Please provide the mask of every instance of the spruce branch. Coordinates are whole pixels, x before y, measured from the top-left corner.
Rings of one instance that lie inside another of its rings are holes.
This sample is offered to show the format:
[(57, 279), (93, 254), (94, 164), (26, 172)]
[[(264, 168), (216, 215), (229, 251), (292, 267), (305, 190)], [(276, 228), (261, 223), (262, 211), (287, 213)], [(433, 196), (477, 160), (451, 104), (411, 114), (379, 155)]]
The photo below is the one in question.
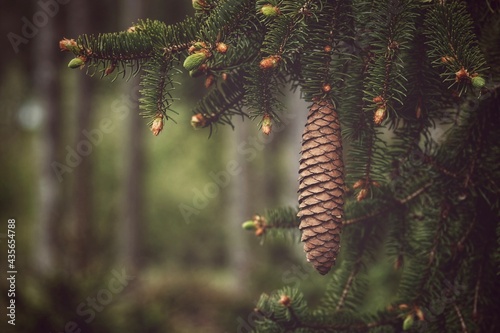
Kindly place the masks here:
[[(388, 326), (393, 326), (401, 320), (395, 316), (382, 316), (376, 320), (369, 320), (365, 321), (358, 319), (348, 318), (349, 315), (354, 316), (354, 313), (345, 314), (344, 318), (338, 317), (339, 322), (348, 322), (346, 323), (317, 323), (315, 320), (315, 316), (310, 316), (305, 320), (296, 315), (291, 315), (296, 321), (284, 322), (280, 322), (275, 313), (271, 311), (257, 307), (255, 311), (260, 314), (259, 316), (266, 319), (257, 321), (256, 332), (265, 332), (274, 331), (271, 329), (277, 329), (286, 332), (302, 332), (305, 330), (313, 332), (335, 331), (366, 332), (379, 327)], [(275, 324), (271, 326), (265, 326), (265, 321)], [(260, 330), (260, 326), (268, 328), (265, 330)]]
[(259, 215), (254, 215), (252, 219), (243, 223), (242, 228), (248, 230), (254, 230), (256, 236), (266, 235), (269, 230), (278, 232), (283, 230), (296, 232), (300, 222), (297, 216), (297, 211), (295, 208), (287, 207), (282, 207), (277, 209), (267, 210), (263, 216)]
[(471, 85), (474, 77), (481, 77), (486, 69), (486, 62), (473, 32), (473, 22), (470, 15), (467, 11), (465, 2), (459, 1), (450, 1), (446, 3), (436, 3), (430, 10), (425, 20), (426, 24), (426, 34), (428, 37), (428, 53), (435, 68), (440, 69), (443, 82), (449, 84), (447, 88), (456, 90), (460, 96), (467, 92)]
[(245, 95), (243, 74), (236, 72), (237, 73), (226, 74), (221, 76), (222, 80), (218, 79), (220, 83), (217, 88), (212, 90), (201, 99), (193, 110), (194, 115), (192, 119), (191, 123), (194, 128), (199, 128), (210, 127), (210, 135), (214, 124), (226, 124), (232, 127), (232, 116), (239, 116), (243, 118), (248, 117), (247, 113), (243, 111), (243, 107)]
[(254, 6), (254, 0), (242, 0), (240, 1), (222, 1), (212, 2), (211, 7), (205, 12), (209, 15), (205, 17), (200, 17), (201, 26), (198, 35), (200, 39), (215, 43), (232, 39), (244, 35), (247, 30), (253, 33), (261, 29), (254, 29), (260, 25), (256, 18), (253, 10)]
[(172, 68), (172, 59), (161, 56), (157, 56), (150, 60), (147, 64), (140, 84), (142, 88), (140, 91), (141, 93), (140, 106), (143, 111), (141, 114), (146, 117), (153, 118), (160, 114), (168, 120), (169, 118), (167, 113), (173, 101), (173, 98), (169, 91), (173, 89), (173, 83), (171, 70)]
[[(92, 76), (100, 70), (102, 74), (110, 74), (112, 68), (119, 66), (118, 70), (125, 77), (127, 68), (132, 69), (129, 77), (137, 74), (143, 64), (154, 55), (154, 50), (150, 38), (146, 35), (141, 34), (134, 31), (126, 32), (100, 34), (96, 36), (83, 35), (79, 37), (76, 42), (78, 46), (77, 52), (73, 52), (77, 58), (82, 59), (87, 67), (87, 73)], [(123, 52), (117, 52), (117, 48), (123, 49)], [(109, 68), (107, 73), (103, 69)]]
[(356, 276), (358, 273), (361, 266), (361, 258), (359, 258), (355, 263), (353, 268), (348, 278), (345, 283), (343, 290), (336, 307), (334, 311), (340, 311), (344, 305), (346, 299), (354, 281)]
[[(275, 56), (288, 61), (293, 58), (293, 55), (299, 51), (304, 42), (304, 17), (308, 14), (304, 13), (309, 11), (311, 0), (305, 1), (283, 1), (276, 7), (280, 14), (273, 18), (268, 20), (267, 31), (262, 44), (261, 53), (265, 55)], [(267, 0), (258, 0), (256, 3), (257, 8), (261, 8), (267, 4)]]
[[(193, 111), (192, 127), (213, 129), (217, 124), (232, 126), (233, 116), (258, 118), (263, 132), (268, 135), (284, 110), (280, 98), (287, 84), (300, 89), (303, 99), (311, 103), (300, 160), (299, 210), (292, 208), (267, 211), (242, 225), (259, 236), (301, 230), (307, 257), (323, 275), (330, 270), (337, 257), (341, 229), (343, 246), (341, 267), (333, 272), (320, 309), (312, 312), (297, 289), (285, 288), (259, 300), (256, 332), (400, 331), (424, 320), (423, 310), (449, 289), (447, 281), (465, 283), (471, 292), (454, 300), (435, 318), (425, 318), (430, 331), (449, 329), (465, 332), (480, 329), (495, 330), (498, 326), (487, 327), (489, 312), (496, 312), (495, 277), (500, 263), (498, 215), (500, 211), (498, 162), (500, 155), (498, 140), (500, 134), (498, 68), (498, 6), (492, 2), (385, 0), (316, 1), (312, 0), (194, 0), (195, 16), (172, 26), (153, 20), (139, 21), (126, 31), (96, 35), (82, 35), (76, 40), (63, 39), (59, 47), (76, 55), (68, 66), (75, 68), (86, 66), (89, 75), (141, 76), (141, 112), (152, 120), (151, 129), (156, 136), (171, 116), (173, 80), (177, 65), (182, 64), (192, 77), (204, 79), (207, 91)], [(362, 314), (357, 311), (368, 293), (367, 270), (380, 262), (380, 253), (396, 260), (397, 296), (401, 306), (398, 314), (390, 310)], [(434, 127), (443, 123), (451, 128), (439, 140), (435, 138)], [(342, 145), (347, 141), (346, 178), (354, 191), (345, 187)]]
[[(245, 104), (249, 106), (250, 110), (250, 115), (253, 119), (258, 118), (263, 119), (266, 115), (271, 117), (275, 122), (280, 123), (279, 112), (284, 109), (284, 104), (276, 97), (282, 95), (281, 89), (284, 87), (285, 78), (279, 73), (275, 67), (280, 60), (277, 58), (269, 57), (263, 59), (258, 66), (255, 62), (251, 69), (245, 85), (246, 94), (245, 95)], [(268, 61), (264, 65), (264, 61)]]
[[(344, 220), (343, 224), (346, 225), (354, 224), (368, 220), (372, 219), (375, 217), (385, 214), (395, 208), (389, 204), (391, 203), (384, 203), (384, 208), (377, 210), (372, 211), (368, 214), (357, 217), (355, 217)], [(394, 202), (398, 205), (405, 205), (423, 193), (430, 187), (434, 184), (432, 182), (428, 182), (407, 196), (403, 198), (394, 198)]]
[(352, 42), (351, 38), (352, 32), (348, 29), (349, 21), (349, 17), (339, 14), (350, 10), (349, 3), (342, 1), (323, 3), (321, 8), (313, 8), (307, 11), (312, 16), (305, 20), (308, 33), (304, 41), (300, 58), (301, 67), (300, 70), (300, 78), (301, 90), (306, 101), (312, 101), (316, 99), (321, 99), (330, 98), (335, 101), (340, 99), (340, 89), (344, 84), (348, 71), (347, 72), (348, 65), (352, 57), (348, 55), (348, 44)]

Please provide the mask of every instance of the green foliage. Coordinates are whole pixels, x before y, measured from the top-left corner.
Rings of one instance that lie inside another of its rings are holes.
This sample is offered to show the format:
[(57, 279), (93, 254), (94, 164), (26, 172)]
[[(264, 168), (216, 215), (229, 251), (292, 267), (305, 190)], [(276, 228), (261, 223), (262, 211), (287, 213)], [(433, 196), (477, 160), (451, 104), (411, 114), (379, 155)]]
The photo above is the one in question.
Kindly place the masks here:
[[(481, 75), (485, 70), (486, 64), (483, 55), (479, 48), (478, 42), (473, 32), (473, 21), (466, 9), (465, 2), (453, 1), (447, 4), (441, 4), (433, 6), (429, 11), (426, 17), (426, 34), (428, 37), (429, 51), (429, 58), (433, 61), (433, 65), (440, 69), (442, 78), (444, 82), (449, 83), (449, 88), (453, 87), (460, 95), (467, 91), (470, 81), (470, 75)], [(469, 74), (462, 78), (457, 74), (461, 70), (466, 70)]]
[(170, 109), (173, 99), (169, 91), (174, 89), (172, 78), (170, 71), (172, 67), (172, 59), (162, 56), (158, 56), (151, 59), (145, 66), (141, 82), (141, 93), (140, 106), (146, 116), (153, 117), (157, 115), (158, 113), (164, 115), (168, 119), (166, 111)]
[[(140, 21), (132, 31), (79, 37), (73, 53), (92, 68), (119, 67), (119, 74), (131, 69), (131, 76), (143, 69), (141, 106), (146, 116), (153, 117), (171, 110), (172, 73), (186, 58), (193, 77), (205, 76), (210, 90), (195, 108), (196, 127), (211, 127), (217, 124), (232, 126), (232, 116), (273, 119), (277, 123), (284, 108), (280, 100), (286, 83), (300, 89), (306, 101), (331, 99), (339, 112), (346, 149), (347, 187), (344, 228), (339, 266), (325, 283), (327, 287), (318, 309), (311, 309), (298, 289), (287, 286), (269, 295), (264, 294), (257, 304), (255, 332), (398, 332), (402, 330), (421, 332), (494, 332), (500, 329), (497, 313), (500, 231), (500, 176), (498, 165), (500, 158), (499, 86), (500, 20), (499, 6), (495, 2), (385, 0), (277, 1), (199, 0), (195, 17), (171, 26), (155, 21)], [(285, 233), (298, 227), (296, 208), (270, 210), (245, 226), (259, 236)], [(386, 263), (393, 269), (386, 274), (394, 280), (392, 297), (370, 306), (370, 269)], [(202, 50), (204, 56), (192, 56)], [(201, 61), (190, 63), (196, 57)]]
[(243, 109), (243, 101), (244, 93), (243, 86), (244, 78), (240, 73), (236, 73), (227, 77), (226, 80), (220, 80), (221, 82), (217, 89), (212, 90), (198, 102), (197, 106), (194, 108), (193, 113), (201, 115), (205, 121), (204, 122), (202, 127), (210, 126), (211, 130), (213, 124), (227, 124), (232, 126), (231, 120), (232, 116), (237, 115), (244, 117), (247, 116)]

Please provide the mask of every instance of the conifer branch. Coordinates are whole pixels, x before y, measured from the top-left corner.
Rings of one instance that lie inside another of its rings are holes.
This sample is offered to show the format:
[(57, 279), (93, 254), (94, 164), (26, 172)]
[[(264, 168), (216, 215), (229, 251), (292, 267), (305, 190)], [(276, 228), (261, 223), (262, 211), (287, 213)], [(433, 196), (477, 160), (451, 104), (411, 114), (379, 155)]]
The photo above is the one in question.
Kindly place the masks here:
[[(361, 216), (344, 220), (343, 224), (346, 225), (354, 224), (360, 222), (371, 219), (380, 215), (383, 215), (394, 208), (386, 203), (385, 208), (373, 211), (368, 214)], [(432, 186), (432, 182), (428, 182), (404, 198), (399, 199), (395, 198), (395, 202), (399, 205), (404, 205), (417, 197), (423, 193), (431, 186)]]
[(245, 30), (252, 28), (252, 33), (259, 30), (254, 28), (260, 25), (256, 19), (253, 9), (255, 4), (253, 0), (241, 0), (239, 1), (223, 1), (214, 3), (212, 7), (207, 10), (208, 16), (202, 18), (202, 23), (199, 36), (202, 40), (210, 41), (215, 43), (221, 41), (226, 40), (245, 33)]
[(305, 328), (309, 328), (319, 330), (336, 330), (343, 331), (347, 330), (351, 331), (352, 330), (360, 332), (365, 332), (372, 328), (380, 327), (385, 326), (392, 326), (398, 322), (399, 322), (399, 318), (393, 317), (391, 318), (387, 318), (379, 321), (375, 321), (361, 324), (345, 325), (302, 325), (301, 327)]
[(146, 117), (153, 118), (160, 114), (168, 120), (169, 118), (166, 110), (170, 110), (170, 106), (174, 100), (169, 91), (173, 89), (173, 83), (170, 70), (172, 66), (172, 59), (159, 56), (151, 60), (148, 64), (145, 70), (140, 84), (142, 88), (140, 91), (142, 96), (140, 100), (140, 106), (143, 111), (141, 114)]
[(441, 74), (444, 83), (449, 83), (448, 89), (453, 88), (457, 90), (459, 96), (465, 93), (473, 78), (482, 74), (486, 68), (486, 62), (480, 50), (476, 39), (473, 32), (473, 23), (469, 13), (467, 12), (465, 3), (460, 1), (452, 1), (447, 3), (436, 3), (429, 12), (426, 18), (426, 33), (429, 39), (428, 43), (431, 47), (428, 49), (429, 57), (432, 59), (434, 67), (442, 70)]
[[(373, 328), (381, 327), (386, 326), (393, 326), (401, 320), (395, 316), (393, 317), (383, 318), (377, 321), (373, 321), (364, 323), (342, 324), (316, 324), (312, 322), (304, 322), (299, 319), (292, 323), (284, 327), (281, 324), (280, 327), (282, 328), (289, 329), (285, 332), (291, 331), (290, 332), (301, 329), (306, 329), (316, 331), (347, 331), (364, 332), (368, 331)], [(256, 309), (259, 314), (263, 317), (274, 322), (277, 320), (272, 313), (270, 314), (260, 310), (261, 309)]]
[(474, 216), (474, 217), (472, 221), (467, 229), (464, 234), (456, 244), (457, 249), (460, 249), (464, 247), (466, 241), (470, 235), (470, 234), (476, 225), (477, 221), (477, 216)]
[(432, 182), (428, 182), (406, 197), (401, 199), (396, 199), (399, 204), (404, 205), (415, 198), (421, 194), (431, 186), (432, 186), (433, 183)]
[(443, 211), (443, 207), (437, 223), (437, 228), (433, 234), (433, 238), (432, 242), (431, 247), (428, 251), (427, 260), (424, 269), (420, 272), (419, 276), (419, 280), (418, 284), (415, 289), (417, 293), (416, 299), (412, 302), (415, 304), (420, 304), (424, 295), (422, 291), (428, 289), (423, 287), (430, 281), (430, 277), (432, 274), (432, 267), (436, 259), (437, 253), (437, 249), (439, 245), (443, 240), (443, 233), (446, 227), (445, 224), (446, 215), (447, 213)]
[(358, 259), (354, 265), (354, 267), (345, 283), (343, 290), (336, 307), (334, 311), (340, 311), (344, 304), (350, 289), (351, 289), (353, 283), (356, 276), (359, 271), (359, 270), (361, 263), (361, 258), (358, 258)]
[[(256, 331), (263, 332), (399, 331), (408, 329), (416, 319), (424, 320), (423, 308), (431, 306), (436, 292), (447, 291), (449, 280), (467, 283), (469, 295), (444, 308), (437, 322), (427, 321), (433, 331), (445, 327), (463, 331), (488, 328), (483, 307), (494, 306), (494, 274), (500, 259), (498, 246), (500, 227), (495, 224), (500, 207), (498, 173), (500, 123), (498, 119), (500, 89), (498, 65), (500, 27), (497, 13), (500, 6), (490, 1), (338, 0), (194, 0), (195, 16), (172, 26), (153, 20), (140, 21), (127, 31), (78, 37), (77, 41), (64, 39), (60, 49), (71, 52), (77, 57), (68, 64), (72, 69), (86, 66), (88, 75), (141, 75), (141, 110), (152, 122), (152, 131), (156, 135), (162, 130), (164, 119), (170, 118), (174, 70), (181, 61), (192, 78), (203, 77), (208, 91), (193, 110), (192, 125), (196, 128), (213, 127), (218, 124), (232, 126), (232, 116), (260, 118), (262, 131), (268, 135), (284, 108), (279, 97), (287, 84), (300, 88), (304, 100), (312, 103), (304, 136), (300, 166), (299, 215), (296, 208), (269, 211), (242, 224), (258, 236), (300, 229), (307, 257), (323, 275), (330, 270), (339, 252), (341, 229), (346, 251), (342, 258), (341, 269), (335, 270), (319, 311), (311, 311), (298, 290), (286, 287), (270, 296), (262, 295), (257, 307), (261, 320), (256, 322)], [(401, 271), (397, 291), (400, 312), (357, 313), (367, 291), (365, 269), (382, 249), (389, 258), (396, 256), (395, 268)], [(347, 179), (358, 195), (344, 206), (345, 185), (342, 140), (348, 141)], [(436, 123), (448, 124), (451, 129), (442, 140), (436, 140), (433, 131)], [(428, 203), (442, 203), (439, 208)]]
[(243, 110), (244, 99), (245, 95), (244, 84), (244, 79), (242, 73), (232, 73), (234, 74), (225, 75), (226, 79), (221, 82), (217, 89), (214, 89), (201, 99), (193, 111), (194, 115), (191, 123), (194, 128), (199, 128), (210, 127), (210, 135), (212, 132), (212, 126), (217, 123), (226, 124), (232, 127), (232, 116), (249, 117)]

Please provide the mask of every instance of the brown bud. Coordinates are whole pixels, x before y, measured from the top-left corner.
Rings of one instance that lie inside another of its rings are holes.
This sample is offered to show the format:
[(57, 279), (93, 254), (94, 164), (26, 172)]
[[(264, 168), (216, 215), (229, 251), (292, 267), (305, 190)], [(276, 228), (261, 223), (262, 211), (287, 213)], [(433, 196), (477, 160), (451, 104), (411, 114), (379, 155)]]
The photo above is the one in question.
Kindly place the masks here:
[(206, 43), (202, 41), (197, 41), (199, 42), (194, 42), (188, 49), (188, 53), (191, 54), (200, 51), (206, 51), (207, 45)]
[(215, 79), (214, 75), (211, 75), (211, 74), (207, 76), (204, 83), (205, 87), (208, 88), (213, 84)]
[(191, 124), (193, 128), (198, 129), (206, 126), (207, 120), (205, 116), (203, 114), (199, 113), (194, 115), (193, 115), (191, 119)]
[(265, 114), (263, 117), (262, 124), (262, 128), (261, 126), (262, 131), (265, 135), (269, 135), (271, 133), (272, 127), (272, 122), (271, 117), (269, 114)]
[(422, 109), (420, 104), (416, 107), (415, 114), (417, 119), (419, 119), (421, 117)]
[(381, 105), (385, 102), (384, 101), (383, 97), (379, 95), (379, 96), (374, 97), (373, 100), (374, 103)]
[(228, 74), (226, 73), (222, 73), (221, 76), (222, 80), (226, 81), (228, 77)]
[(324, 52), (328, 53), (332, 51), (332, 46), (330, 45), (325, 45), (324, 48)]
[(264, 70), (271, 69), (277, 67), (280, 57), (278, 56), (273, 55), (262, 59), (260, 63), (260, 68)]
[(469, 79), (469, 74), (467, 70), (463, 67), (461, 67), (461, 69), (455, 73), (456, 75), (456, 82), (464, 81)]
[(286, 307), (289, 307), (291, 303), (291, 298), (290, 300), (289, 296), (285, 295), (281, 295), (279, 300), (278, 302), (282, 305)]
[(388, 46), (388, 49), (398, 49), (399, 47), (399, 43), (395, 41), (391, 41)]
[(326, 83), (324, 84), (323, 84), (322, 88), (323, 92), (327, 93), (328, 92), (331, 90), (331, 85), (327, 83)]
[(374, 118), (374, 124), (376, 125), (380, 125), (383, 121), (385, 119), (386, 113), (386, 108), (384, 107), (380, 107), (375, 111)]
[(360, 179), (353, 184), (353, 189), (356, 189), (361, 187), (364, 186), (365, 182), (365, 180), (364, 179)]
[(441, 58), (441, 62), (446, 64), (451, 63), (455, 61), (455, 58), (451, 56), (442, 56)]
[(252, 217), (252, 218), (254, 221), (260, 225), (264, 226), (266, 223), (266, 219), (262, 216), (257, 214)]
[(265, 228), (263, 227), (258, 227), (255, 232), (255, 235), (258, 237), (262, 236), (265, 232)]
[(155, 117), (151, 126), (151, 130), (153, 133), (153, 135), (158, 136), (159, 134), (163, 129), (164, 124), (163, 121), (163, 115), (161, 114), (157, 114)]
[(228, 49), (228, 46), (224, 43), (220, 42), (222, 43), (218, 43), (216, 47), (217, 51), (222, 54), (226, 53)]
[(356, 198), (357, 201), (359, 202), (363, 200), (367, 197), (368, 193), (368, 189), (366, 188), (364, 188), (360, 190)]
[(72, 52), (77, 51), (78, 47), (76, 42), (74, 39), (70, 39), (64, 38), (59, 42), (59, 46), (61, 51), (68, 51)]
[(106, 76), (110, 75), (114, 71), (116, 67), (116, 63), (111, 63), (105, 70), (105, 74)]
[(416, 306), (415, 309), (415, 313), (417, 317), (420, 321), (424, 321), (425, 320), (425, 316), (423, 312), (420, 307)]

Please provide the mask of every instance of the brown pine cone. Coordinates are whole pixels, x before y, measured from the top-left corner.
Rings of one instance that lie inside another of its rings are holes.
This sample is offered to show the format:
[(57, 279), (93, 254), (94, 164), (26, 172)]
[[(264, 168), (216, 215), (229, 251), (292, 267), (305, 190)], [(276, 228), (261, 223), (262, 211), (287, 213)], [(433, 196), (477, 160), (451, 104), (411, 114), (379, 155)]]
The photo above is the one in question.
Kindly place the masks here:
[(340, 123), (334, 105), (328, 101), (320, 101), (313, 104), (310, 108), (303, 138), (299, 174), (299, 210), (300, 224), (299, 228), (302, 232), (302, 239), (307, 258), (322, 275), (327, 274), (335, 262), (340, 246), (340, 236), (342, 223), (344, 199), (344, 172)]

